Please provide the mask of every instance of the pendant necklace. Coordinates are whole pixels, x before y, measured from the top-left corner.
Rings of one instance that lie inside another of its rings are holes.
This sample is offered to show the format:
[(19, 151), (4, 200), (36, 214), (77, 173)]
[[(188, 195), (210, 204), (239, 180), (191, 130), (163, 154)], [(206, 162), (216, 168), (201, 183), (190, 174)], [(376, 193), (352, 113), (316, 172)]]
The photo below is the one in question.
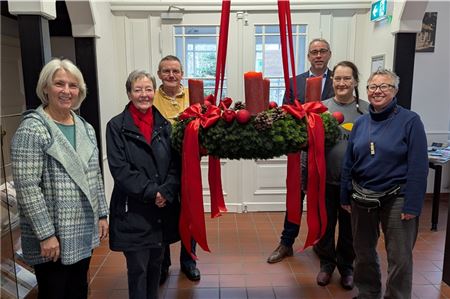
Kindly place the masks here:
[[(373, 157), (375, 154), (375, 143), (373, 139), (371, 137), (371, 124), (372, 120), (370, 117), (369, 122), (368, 133), (370, 155)], [(397, 107), (395, 107), (393, 111), (389, 114), (388, 118), (388, 122), (386, 124), (383, 128), (380, 135), (379, 134), (380, 139), (384, 134), (384, 133), (389, 126), (392, 121), (393, 117), (394, 119), (393, 114), (395, 114), (397, 110)]]

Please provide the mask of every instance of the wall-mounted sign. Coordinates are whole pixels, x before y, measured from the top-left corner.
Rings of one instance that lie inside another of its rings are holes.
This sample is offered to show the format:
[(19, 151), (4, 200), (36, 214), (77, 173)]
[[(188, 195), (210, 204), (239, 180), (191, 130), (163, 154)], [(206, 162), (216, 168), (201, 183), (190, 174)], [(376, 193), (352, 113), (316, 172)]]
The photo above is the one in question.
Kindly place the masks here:
[(379, 21), (386, 18), (387, 16), (387, 0), (379, 0), (373, 3), (372, 2), (371, 11), (371, 21)]

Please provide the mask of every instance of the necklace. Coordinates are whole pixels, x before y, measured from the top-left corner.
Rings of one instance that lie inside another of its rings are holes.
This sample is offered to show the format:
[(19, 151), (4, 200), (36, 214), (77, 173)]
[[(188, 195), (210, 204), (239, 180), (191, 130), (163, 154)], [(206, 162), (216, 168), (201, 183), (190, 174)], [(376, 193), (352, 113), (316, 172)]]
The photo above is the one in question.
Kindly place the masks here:
[[(375, 145), (375, 141), (372, 139), (371, 134), (371, 124), (372, 120), (370, 117), (369, 119), (368, 134), (370, 155), (373, 157), (375, 154), (375, 149), (376, 149)], [(386, 123), (378, 137), (382, 137), (387, 128), (389, 127), (394, 117), (391, 116), (396, 113), (397, 109), (396, 106), (393, 111), (389, 114), (387, 123)]]

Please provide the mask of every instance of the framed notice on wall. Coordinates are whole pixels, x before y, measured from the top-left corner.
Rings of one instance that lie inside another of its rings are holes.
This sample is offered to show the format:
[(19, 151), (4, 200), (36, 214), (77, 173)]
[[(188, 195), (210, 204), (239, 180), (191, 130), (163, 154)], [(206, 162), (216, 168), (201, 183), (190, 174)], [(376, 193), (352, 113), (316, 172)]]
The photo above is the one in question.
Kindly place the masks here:
[(385, 65), (385, 56), (384, 54), (382, 55), (373, 56), (371, 59), (371, 74), (379, 69), (384, 69)]
[(437, 21), (437, 12), (425, 12), (422, 23), (422, 27), (421, 32), (418, 33), (416, 39), (416, 52), (434, 52), (435, 48), (436, 31)]

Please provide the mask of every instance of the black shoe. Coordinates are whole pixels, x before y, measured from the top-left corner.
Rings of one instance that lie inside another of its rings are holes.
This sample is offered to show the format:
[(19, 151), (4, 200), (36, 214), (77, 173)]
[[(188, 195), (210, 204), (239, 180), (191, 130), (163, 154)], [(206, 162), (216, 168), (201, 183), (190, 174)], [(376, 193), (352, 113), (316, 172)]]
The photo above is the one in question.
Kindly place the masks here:
[(285, 258), (285, 257), (289, 257), (293, 255), (293, 250), (292, 246), (286, 246), (282, 244), (279, 244), (279, 245), (271, 254), (268, 258), (267, 261), (269, 263), (275, 263), (279, 262)]
[(169, 275), (169, 267), (162, 267), (161, 270), (160, 279), (159, 284), (162, 285), (165, 283)]
[(181, 266), (181, 270), (186, 276), (189, 280), (194, 281), (199, 281), (201, 277), (199, 269), (194, 265), (190, 265), (192, 266), (186, 266), (188, 267)]

